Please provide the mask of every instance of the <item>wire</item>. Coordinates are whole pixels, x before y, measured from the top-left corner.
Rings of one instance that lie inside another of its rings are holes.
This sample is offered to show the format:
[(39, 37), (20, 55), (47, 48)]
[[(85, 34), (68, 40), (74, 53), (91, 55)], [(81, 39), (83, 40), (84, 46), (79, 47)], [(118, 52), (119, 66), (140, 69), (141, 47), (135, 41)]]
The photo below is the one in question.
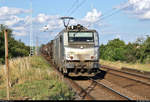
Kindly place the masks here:
[[(130, 6), (134, 4), (129, 4), (128, 6), (121, 8), (114, 12), (110, 13), (111, 14), (100, 16), (103, 17), (99, 19), (95, 24), (96, 24), (102, 20), (103, 20), (114, 15), (118, 13), (124, 9), (128, 8)], [(92, 24), (89, 24), (90, 27)], [(135, 4), (138, 3), (137, 1)], [(113, 11), (113, 10), (112, 9), (112, 11)]]
[[(116, 8), (115, 10), (114, 8), (108, 11), (109, 12), (112, 14), (114, 10), (115, 12)], [(106, 14), (108, 13), (106, 12), (100, 17), (104, 17), (103, 18), (106, 16), (104, 15), (109, 16), (107, 15)], [(88, 24), (90, 25), (86, 26), (89, 27), (92, 25), (92, 22)], [(100, 19), (96, 22), (99, 22), (103, 19)]]
[[(108, 17), (106, 17), (104, 16), (110, 16), (111, 14), (111, 16), (115, 13), (113, 11), (117, 12), (116, 11), (116, 10), (117, 9), (113, 8), (112, 9), (102, 14), (101, 18), (97, 21), (97, 23), (101, 21), (103, 19)], [(86, 26), (89, 27), (92, 25), (92, 22), (88, 24), (90, 25)], [(125, 3), (125, 2), (124, 1), (124, 3)], [(109, 11), (109, 14), (108, 13)], [(96, 24), (96, 23), (95, 22), (95, 24)], [(108, 14), (108, 15), (107, 15), (107, 14)]]
[[(104, 19), (113, 15), (123, 10), (123, 9), (127, 9), (129, 6), (134, 5), (132, 4), (130, 4), (125, 7), (119, 9), (115, 12), (114, 12), (111, 14), (107, 16), (102, 18), (103, 19)], [(139, 1), (135, 3), (134, 4), (135, 4), (139, 2), (141, 1)]]
[(80, 0), (74, 0), (73, 4), (71, 6), (68, 10), (65, 11), (67, 11), (66, 14), (66, 16), (68, 12), (69, 13), (76, 5), (79, 1)]
[[(82, 6), (86, 2), (86, 0), (84, 0), (79, 3), (79, 0), (75, 0), (74, 3), (72, 4), (72, 7), (70, 9), (67, 10), (68, 15), (67, 16), (71, 16), (72, 14), (75, 13), (76, 10), (81, 7), (80, 6)], [(69, 25), (69, 21), (70, 21), (70, 19), (68, 20), (68, 24), (67, 25)], [(72, 11), (71, 10), (72, 10)], [(71, 11), (71, 12), (70, 12)]]
[(84, 1), (80, 2), (80, 5), (79, 3), (73, 11), (72, 9), (72, 12), (68, 15), (70, 16), (78, 10), (76, 9), (78, 9), (88, 0), (82, 0)]

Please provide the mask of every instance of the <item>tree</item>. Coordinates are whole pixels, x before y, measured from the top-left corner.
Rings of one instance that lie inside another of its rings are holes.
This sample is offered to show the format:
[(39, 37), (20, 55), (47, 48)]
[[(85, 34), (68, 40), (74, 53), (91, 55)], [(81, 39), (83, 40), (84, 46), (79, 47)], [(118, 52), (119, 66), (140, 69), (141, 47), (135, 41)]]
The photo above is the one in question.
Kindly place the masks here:
[(110, 41), (105, 45), (102, 44), (100, 47), (100, 58), (105, 60), (116, 61), (125, 61), (129, 63), (137, 63), (135, 62), (144, 63), (150, 63), (150, 38), (148, 35), (146, 39), (142, 38), (137, 38), (137, 40), (135, 42), (131, 43), (130, 42), (126, 45), (123, 40), (115, 39)]
[(111, 40), (106, 44), (108, 45), (101, 45), (100, 48), (100, 58), (104, 59), (105, 60), (116, 61), (121, 60), (119, 61), (124, 61), (125, 59), (125, 46), (126, 46), (124, 41), (121, 40), (117, 38), (118, 39)]
[(12, 35), (12, 30), (3, 25), (1, 25), (0, 28), (1, 28), (0, 35), (0, 63), (4, 63), (5, 52), (4, 39), (4, 31), (3, 33), (4, 29), (7, 29), (8, 39), (8, 46), (9, 54), (9, 58), (12, 58), (22, 56), (20, 57), (24, 56), (28, 56), (29, 54), (29, 48), (30, 50), (29, 46), (25, 46), (25, 44), (20, 41), (15, 40)]
[(148, 35), (147, 38), (144, 42), (143, 45), (143, 56), (141, 57), (141, 61), (144, 63), (150, 63), (150, 37)]

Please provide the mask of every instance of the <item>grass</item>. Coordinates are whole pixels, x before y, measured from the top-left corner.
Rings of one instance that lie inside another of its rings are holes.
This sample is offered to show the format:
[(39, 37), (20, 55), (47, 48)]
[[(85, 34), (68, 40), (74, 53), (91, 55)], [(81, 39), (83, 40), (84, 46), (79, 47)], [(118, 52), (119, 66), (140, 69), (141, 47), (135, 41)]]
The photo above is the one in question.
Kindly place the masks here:
[(146, 64), (134, 63), (136, 64), (130, 63), (126, 63), (118, 61), (115, 62), (109, 61), (104, 60), (100, 59), (100, 63), (104, 65), (107, 65), (119, 68), (120, 70), (122, 66), (123, 67), (126, 67), (139, 70), (144, 71), (149, 71), (150, 73), (150, 64)]
[[(37, 56), (34, 56), (32, 57), (18, 58), (10, 60), (9, 62), (10, 70), (10, 87), (11, 85), (10, 91), (10, 95), (12, 100), (23, 100), (27, 99), (34, 100), (68, 100), (73, 99), (74, 95), (74, 92), (70, 89), (65, 84), (61, 78), (51, 69), (49, 64), (41, 57)], [(6, 99), (6, 92), (5, 73), (4, 66), (1, 66), (0, 71), (0, 99)]]

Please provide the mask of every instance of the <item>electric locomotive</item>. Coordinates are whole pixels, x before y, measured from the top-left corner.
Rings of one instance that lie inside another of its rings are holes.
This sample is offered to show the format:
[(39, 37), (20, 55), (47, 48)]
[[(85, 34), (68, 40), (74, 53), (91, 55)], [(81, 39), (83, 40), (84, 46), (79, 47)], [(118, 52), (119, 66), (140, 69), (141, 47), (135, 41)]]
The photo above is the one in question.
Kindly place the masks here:
[(99, 73), (99, 36), (97, 31), (96, 30), (88, 29), (83, 26), (79, 24), (73, 26), (69, 26), (64, 29), (57, 35), (53, 41), (51, 41), (52, 60), (54, 64), (56, 64), (58, 68), (62, 73), (66, 75), (81, 76), (86, 76), (95, 75), (98, 71)]

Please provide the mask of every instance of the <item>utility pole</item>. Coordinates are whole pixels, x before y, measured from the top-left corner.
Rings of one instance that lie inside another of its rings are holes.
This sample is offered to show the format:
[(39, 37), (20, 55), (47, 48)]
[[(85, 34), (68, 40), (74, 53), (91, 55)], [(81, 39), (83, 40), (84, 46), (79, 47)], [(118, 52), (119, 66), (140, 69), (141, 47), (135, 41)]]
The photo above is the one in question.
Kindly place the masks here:
[(38, 47), (38, 41), (39, 43), (38, 38), (38, 34), (36, 37), (36, 55), (38, 55), (38, 50), (39, 52)]
[(30, 15), (30, 55), (31, 57), (34, 53), (33, 40), (33, 35), (32, 22), (32, 0), (31, 0), (30, 5), (31, 12)]
[(9, 100), (10, 99), (9, 90), (9, 68), (8, 55), (8, 41), (7, 34), (7, 30), (4, 30), (5, 42), (5, 63), (6, 67), (7, 81), (7, 99)]

